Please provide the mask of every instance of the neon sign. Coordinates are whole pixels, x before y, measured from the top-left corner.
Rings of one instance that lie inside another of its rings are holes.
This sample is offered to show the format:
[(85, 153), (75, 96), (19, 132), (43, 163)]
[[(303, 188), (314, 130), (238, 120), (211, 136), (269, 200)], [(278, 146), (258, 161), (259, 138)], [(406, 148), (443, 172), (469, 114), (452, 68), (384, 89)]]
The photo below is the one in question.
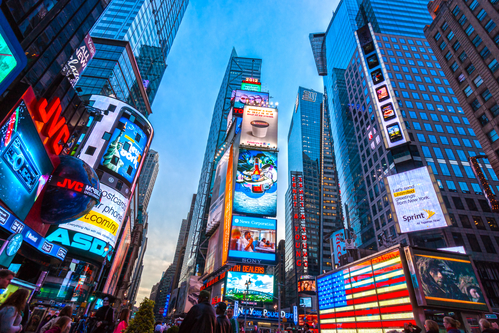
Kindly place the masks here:
[(32, 111), (36, 124), (37, 129), (40, 134), (48, 138), (43, 142), (49, 151), (57, 155), (61, 153), (64, 145), (68, 140), (70, 136), (69, 128), (66, 123), (66, 119), (61, 115), (62, 109), (59, 98), (54, 98), (49, 104), (46, 99), (42, 98), (36, 103), (36, 107)]
[(292, 187), (293, 221), (295, 244), (295, 263), (296, 267), (302, 267), (302, 274), (308, 274), (308, 247), (307, 238), (306, 221), (304, 204), (303, 178), (301, 173), (292, 173)]

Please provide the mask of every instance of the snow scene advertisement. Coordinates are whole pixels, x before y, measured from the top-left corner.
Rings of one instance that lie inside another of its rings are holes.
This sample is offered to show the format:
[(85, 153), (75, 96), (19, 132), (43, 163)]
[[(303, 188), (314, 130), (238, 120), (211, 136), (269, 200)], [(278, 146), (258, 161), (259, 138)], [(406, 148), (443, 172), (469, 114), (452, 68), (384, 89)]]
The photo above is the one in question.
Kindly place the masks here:
[(240, 149), (237, 167), (237, 172), (235, 189), (234, 194), (234, 202), (233, 213), (246, 214), (275, 217), (277, 210), (277, 153), (273, 152), (254, 150)]

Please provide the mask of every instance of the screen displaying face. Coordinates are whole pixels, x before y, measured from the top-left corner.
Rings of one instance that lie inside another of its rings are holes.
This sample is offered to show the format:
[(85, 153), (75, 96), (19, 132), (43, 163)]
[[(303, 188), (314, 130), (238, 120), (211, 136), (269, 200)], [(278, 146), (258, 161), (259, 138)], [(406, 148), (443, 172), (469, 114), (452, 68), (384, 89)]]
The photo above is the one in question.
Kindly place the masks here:
[(314, 280), (301, 280), (303, 281), (298, 281), (298, 292), (315, 292), (316, 290), (316, 281)]
[(384, 81), (384, 77), (381, 69), (377, 69), (372, 72), (371, 71), (371, 75), (373, 82), (373, 84), (376, 85)]
[(391, 142), (395, 142), (401, 140), (402, 138), (401, 130), (399, 125), (400, 124), (397, 123), (387, 126), (388, 136), (389, 134), (389, 139)]
[(377, 97), (380, 102), (385, 100), (389, 98), (389, 95), (388, 90), (386, 85), (384, 85), (376, 89), (376, 91)]
[(378, 55), (374, 54), (368, 57), (367, 56), (367, 61), (369, 69), (371, 69), (379, 65), (379, 61), (377, 56)]
[(387, 121), (392, 119), (396, 117), (392, 103), (387, 103), (389, 104), (386, 104), (381, 107), (383, 115), (384, 120)]

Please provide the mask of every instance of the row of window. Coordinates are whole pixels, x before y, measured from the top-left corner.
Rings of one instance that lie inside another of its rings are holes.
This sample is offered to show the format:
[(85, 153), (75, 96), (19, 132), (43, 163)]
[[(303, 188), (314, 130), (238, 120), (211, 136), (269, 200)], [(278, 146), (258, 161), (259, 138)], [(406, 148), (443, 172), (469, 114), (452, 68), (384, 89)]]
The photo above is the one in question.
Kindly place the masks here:
[[(425, 130), (429, 132), (433, 132), (433, 126), (435, 126), (436, 131), (441, 133), (445, 133), (442, 126), (438, 124), (435, 124), (423, 123)], [(418, 122), (412, 122), (412, 127), (416, 130), (422, 130), (421, 124)], [(463, 127), (456, 127), (458, 134), (463, 135), (467, 135), (467, 134)], [(447, 133), (452, 134), (457, 134), (452, 126), (446, 126)], [(469, 134), (469, 135), (474, 136), (476, 136), (475, 135), (474, 131), (470, 128), (468, 128)]]
[[(459, 138), (455, 137), (450, 137), (450, 143), (447, 137), (443, 136), (439, 136), (440, 142), (443, 145), (450, 145), (451, 141), (454, 146), (459, 147), (463, 146), (466, 147), (471, 148), (473, 147), (470, 140), (465, 138), (461, 138), (463, 145), (461, 145), (460, 140)], [(428, 134), (418, 133), (416, 135), (417, 137), (419, 142), (424, 143), (428, 142), (437, 144), (439, 143), (436, 137), (436, 136)], [(482, 147), (477, 139), (472, 141), (477, 149), (482, 149)], [(427, 142), (426, 135), (428, 136), (428, 140)], [(410, 136), (412, 136), (412, 133), (410, 133)], [(407, 126), (407, 121), (406, 124)]]

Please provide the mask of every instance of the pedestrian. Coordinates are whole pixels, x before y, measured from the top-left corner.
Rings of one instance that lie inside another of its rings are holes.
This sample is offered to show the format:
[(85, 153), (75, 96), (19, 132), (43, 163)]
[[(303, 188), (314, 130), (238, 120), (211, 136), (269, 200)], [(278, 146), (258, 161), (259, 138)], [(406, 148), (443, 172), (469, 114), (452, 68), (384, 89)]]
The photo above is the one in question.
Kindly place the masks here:
[(460, 333), (462, 332), (458, 329), (461, 325), (461, 323), (453, 318), (451, 317), (444, 317), (443, 320), (444, 327), (445, 327), (448, 333)]
[(15, 333), (21, 331), (22, 327), (21, 323), (26, 302), (29, 295), (29, 291), (25, 289), (19, 289), (8, 297), (0, 307), (0, 332), (5, 333)]
[(496, 322), (492, 322), (492, 328), (497, 332), (495, 333), (499, 333), (499, 324)]
[(231, 324), (231, 333), (239, 333), (239, 324), (236, 318), (234, 318), (234, 312), (232, 307), (229, 307), (228, 311), (227, 309), (227, 315), (229, 320)]
[(71, 318), (67, 316), (60, 316), (55, 319), (57, 319), (55, 323), (50, 329), (45, 332), (47, 333), (65, 333), (69, 332), (71, 326), (71, 322), (72, 322)]
[(77, 324), (76, 331), (76, 333), (87, 333), (87, 316), (85, 313), (80, 319)]
[(426, 333), (439, 333), (439, 330), (438, 323), (432, 320), (426, 320), (424, 325)]
[(202, 290), (199, 295), (198, 300), (198, 304), (194, 305), (187, 314), (179, 328), (179, 333), (214, 333), (216, 330), (216, 323), (217, 323), (215, 311), (209, 302), (208, 302), (211, 296), (210, 292), (206, 290)]
[(59, 317), (63, 317), (65, 316), (71, 318), (73, 309), (72, 306), (65, 306), (59, 313), (59, 314), (57, 317), (55, 316), (40, 329), (40, 333), (44, 333), (50, 329), (55, 325)]
[(114, 329), (114, 309), (110, 305), (110, 299), (106, 296), (103, 300), (103, 306), (98, 309), (95, 315), (96, 323), (93, 328), (91, 333), (112, 333)]
[(496, 333), (496, 332), (492, 327), (491, 323), (487, 320), (483, 318), (479, 320), (479, 322), (480, 328), (482, 333)]
[(163, 327), (161, 322), (157, 322), (156, 321), (155, 326), (154, 332), (157, 333), (162, 333), (163, 331)]
[(422, 331), (422, 329), (417, 326), (416, 326), (411, 323), (404, 323), (404, 333), (421, 333)]
[(52, 315), (48, 314), (49, 315), (46, 315), (44, 319), (41, 322), (37, 331), (35, 332), (38, 333), (39, 333), (42, 327), (48, 322), (52, 319)]
[(122, 310), (119, 317), (119, 322), (113, 333), (122, 333), (126, 330), (128, 326), (130, 313), (130, 309), (126, 308)]
[(225, 313), (227, 305), (223, 302), (220, 302), (216, 305), (217, 323), (216, 333), (231, 333), (232, 331), (231, 324)]
[(6, 289), (9, 285), (11, 282), (11, 280), (15, 277), (15, 273), (7, 269), (4, 269), (0, 270), (0, 289)]
[(307, 333), (312, 333), (312, 330), (311, 332), (310, 327), (308, 323), (305, 323), (304, 326), (304, 332)]

